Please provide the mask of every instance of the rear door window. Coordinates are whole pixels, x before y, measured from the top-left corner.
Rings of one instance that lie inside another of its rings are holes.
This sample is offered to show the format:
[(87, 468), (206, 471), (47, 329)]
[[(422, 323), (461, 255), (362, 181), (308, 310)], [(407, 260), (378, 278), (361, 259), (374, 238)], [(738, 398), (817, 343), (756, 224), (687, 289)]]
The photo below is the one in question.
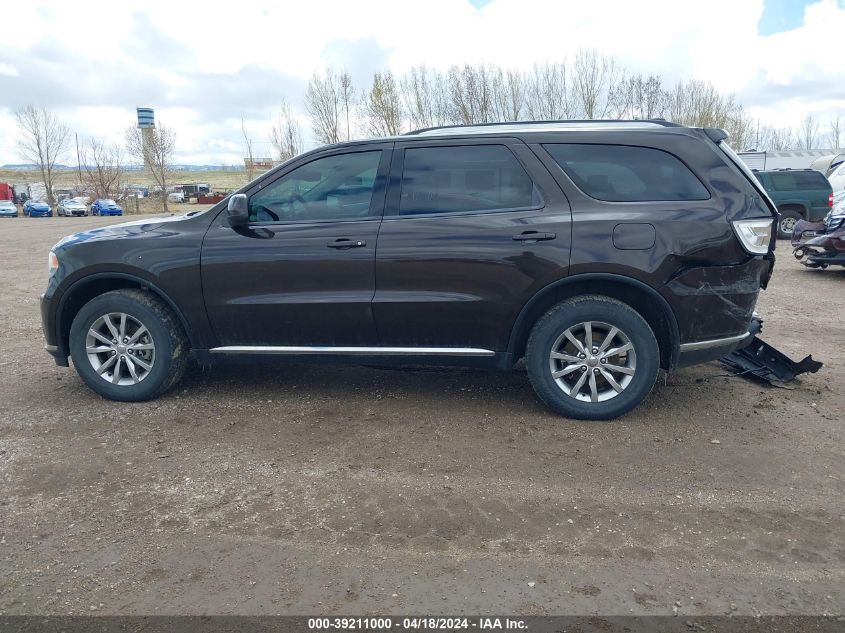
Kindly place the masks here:
[(416, 215), (514, 210), (542, 207), (542, 200), (532, 180), (514, 154), (503, 144), (405, 148), (399, 207), (399, 215)]
[(621, 202), (706, 200), (710, 197), (709, 192), (695, 175), (677, 157), (664, 151), (652, 148), (619, 145), (573, 144), (543, 144), (544, 148), (578, 188), (591, 197), (604, 201)]

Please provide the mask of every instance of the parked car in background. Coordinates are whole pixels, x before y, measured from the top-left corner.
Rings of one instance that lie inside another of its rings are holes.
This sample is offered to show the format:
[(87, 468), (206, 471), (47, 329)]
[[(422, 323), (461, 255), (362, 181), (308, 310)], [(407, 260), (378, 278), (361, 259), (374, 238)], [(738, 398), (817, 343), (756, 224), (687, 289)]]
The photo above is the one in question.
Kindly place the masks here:
[(610, 419), (630, 411), (649, 395), (661, 367), (669, 371), (721, 357), (753, 341), (755, 304), (772, 273), (776, 208), (752, 174), (727, 144), (723, 130), (689, 128), (662, 121), (596, 121), (497, 124), (435, 128), (386, 139), (347, 142), (319, 148), (269, 171), (208, 211), (108, 227), (64, 238), (50, 251), (50, 277), (40, 306), (47, 348), (59, 365), (68, 366), (68, 355), (85, 384), (106, 398), (129, 402), (154, 398), (177, 384), (191, 357), (201, 364), (272, 358), (366, 364), (450, 364), (509, 369), (522, 358), (537, 395), (556, 412), (577, 419)]
[(123, 210), (113, 199), (97, 199), (91, 206), (91, 214), (97, 216), (119, 216), (123, 215)]
[(802, 219), (812, 222), (822, 221), (833, 205), (833, 190), (830, 183), (822, 173), (812, 169), (796, 170), (755, 171), (755, 175), (776, 205), (780, 214), (777, 233), (779, 238), (784, 239), (791, 238), (796, 222)]
[(0, 217), (18, 217), (18, 211), (17, 207), (14, 203), (9, 200), (0, 200)]
[(67, 217), (76, 216), (87, 216), (88, 214), (86, 206), (82, 203), (72, 198), (65, 198), (58, 203), (56, 210), (57, 216), (63, 216)]
[(84, 196), (74, 196), (73, 200), (87, 206), (90, 202), (90, 196), (86, 196), (82, 195)]
[(185, 200), (185, 194), (181, 191), (174, 191), (169, 193), (167, 198), (168, 202), (179, 203), (183, 203)]
[(0, 201), (6, 200), (10, 201), (14, 199), (14, 194), (12, 185), (5, 183), (0, 182)]
[(52, 211), (50, 206), (45, 202), (30, 199), (25, 202), (23, 206), (23, 214), (30, 217), (52, 217)]

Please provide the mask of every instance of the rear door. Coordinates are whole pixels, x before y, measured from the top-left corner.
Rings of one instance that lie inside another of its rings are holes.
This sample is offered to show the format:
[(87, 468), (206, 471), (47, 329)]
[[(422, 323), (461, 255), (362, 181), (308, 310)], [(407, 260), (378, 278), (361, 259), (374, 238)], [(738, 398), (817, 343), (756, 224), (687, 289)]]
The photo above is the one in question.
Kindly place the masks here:
[(414, 139), (395, 144), (385, 216), (380, 229), (376, 261), (376, 292), (372, 303), (381, 345), (408, 347), (462, 347), (498, 351), (506, 349), (511, 328), (522, 306), (539, 288), (567, 274), (570, 246), (570, 211), (568, 202), (545, 168), (521, 141), (508, 138), (471, 139)]

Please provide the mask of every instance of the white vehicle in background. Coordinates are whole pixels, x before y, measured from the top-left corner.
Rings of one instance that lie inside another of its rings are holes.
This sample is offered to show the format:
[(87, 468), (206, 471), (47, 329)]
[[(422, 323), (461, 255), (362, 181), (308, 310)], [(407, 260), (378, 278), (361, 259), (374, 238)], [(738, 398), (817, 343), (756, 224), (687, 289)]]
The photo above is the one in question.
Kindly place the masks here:
[(845, 188), (845, 163), (842, 163), (827, 175), (834, 192), (842, 192)]
[(57, 216), (71, 217), (76, 216), (87, 216), (88, 214), (86, 205), (72, 198), (65, 198), (58, 203), (56, 210)]
[(181, 191), (173, 191), (168, 194), (167, 198), (168, 202), (181, 203), (185, 202), (185, 194)]

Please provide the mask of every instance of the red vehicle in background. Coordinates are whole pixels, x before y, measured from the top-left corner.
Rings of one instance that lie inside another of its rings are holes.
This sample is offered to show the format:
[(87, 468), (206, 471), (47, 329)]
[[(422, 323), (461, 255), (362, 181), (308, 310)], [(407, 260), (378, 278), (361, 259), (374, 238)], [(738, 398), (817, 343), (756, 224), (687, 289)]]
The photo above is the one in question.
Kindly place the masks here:
[(8, 200), (13, 201), (14, 199), (13, 193), (12, 186), (6, 183), (0, 183), (0, 200)]

